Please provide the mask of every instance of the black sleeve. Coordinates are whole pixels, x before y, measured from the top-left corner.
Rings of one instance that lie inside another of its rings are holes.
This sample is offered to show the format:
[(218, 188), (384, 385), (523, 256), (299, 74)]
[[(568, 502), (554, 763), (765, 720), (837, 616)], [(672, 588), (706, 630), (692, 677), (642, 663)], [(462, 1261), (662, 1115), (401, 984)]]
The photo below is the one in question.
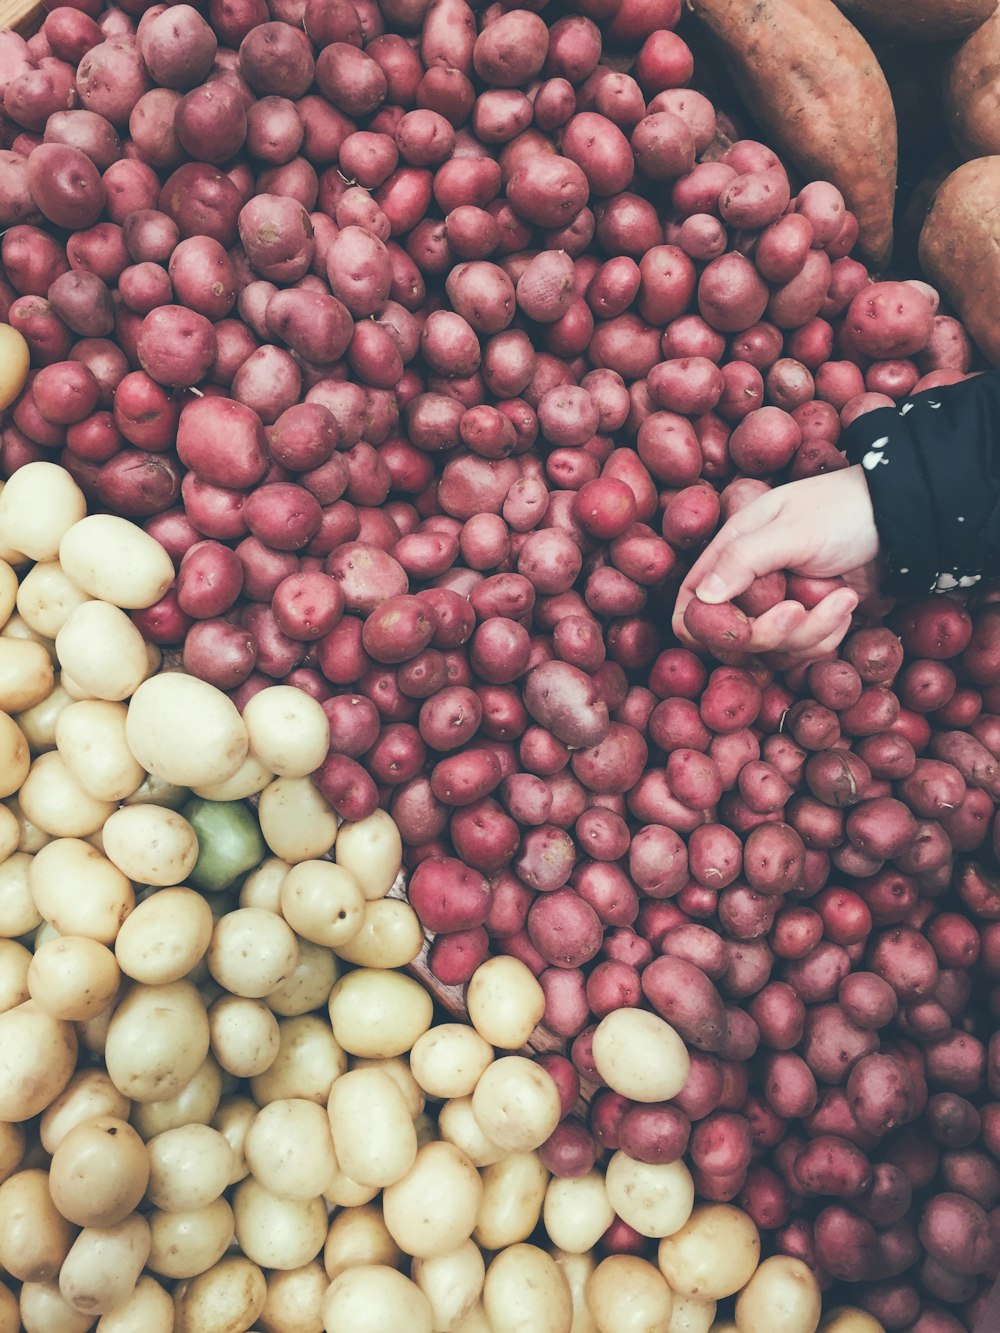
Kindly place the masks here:
[(948, 386), (922, 391), (895, 407), (879, 408), (856, 419), (843, 433), (840, 443), (851, 463), (863, 465), (886, 563), (886, 593), (899, 599), (972, 586), (984, 576), (1000, 574), (1000, 372), (991, 371)]

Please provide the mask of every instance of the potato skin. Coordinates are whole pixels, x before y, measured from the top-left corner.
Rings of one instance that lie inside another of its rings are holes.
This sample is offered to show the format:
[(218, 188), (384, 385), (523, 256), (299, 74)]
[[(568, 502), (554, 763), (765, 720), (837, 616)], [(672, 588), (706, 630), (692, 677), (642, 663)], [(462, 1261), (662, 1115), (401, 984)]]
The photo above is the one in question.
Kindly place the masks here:
[(1000, 152), (1000, 132), (997, 127), (997, 99), (1000, 92), (996, 73), (997, 63), (1000, 58), (1000, 12), (996, 12), (963, 42), (946, 66), (943, 90), (945, 116), (949, 132), (958, 151), (966, 160)]
[(1000, 262), (995, 251), (999, 232), (994, 210), (997, 191), (1000, 187), (1000, 155), (979, 157), (958, 167), (939, 186), (930, 205), (920, 235), (918, 253), (921, 268), (927, 280), (947, 295), (985, 358), (994, 366), (1000, 366), (1000, 330), (994, 317), (1000, 295)]
[(838, 186), (859, 222), (859, 247), (876, 266), (884, 263), (892, 251), (892, 215), (897, 165), (897, 138), (894, 109), (886, 79), (867, 42), (830, 0), (763, 0), (750, 6), (739, 0), (689, 0), (689, 7), (709, 27), (726, 56), (738, 88), (773, 142), (811, 179), (825, 179)]
[(987, 20), (995, 8), (995, 0), (837, 0), (838, 7), (854, 22), (864, 29), (869, 28), (906, 41), (941, 41), (966, 37)]

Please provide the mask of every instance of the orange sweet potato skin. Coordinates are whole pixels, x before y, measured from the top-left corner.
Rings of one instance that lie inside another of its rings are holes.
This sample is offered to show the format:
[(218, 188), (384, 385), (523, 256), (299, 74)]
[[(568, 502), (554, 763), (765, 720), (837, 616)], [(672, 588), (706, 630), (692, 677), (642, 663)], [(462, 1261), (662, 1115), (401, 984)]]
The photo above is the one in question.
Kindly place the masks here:
[(866, 30), (876, 31), (906, 41), (944, 41), (964, 38), (977, 29), (995, 9), (997, 0), (837, 0), (839, 8), (853, 21)]
[(963, 42), (945, 67), (943, 94), (946, 124), (953, 141), (960, 154), (967, 159), (1000, 153), (1000, 24), (1000, 8)]
[(880, 66), (866, 40), (830, 0), (686, 0), (690, 9), (710, 29), (726, 58), (737, 87), (774, 144), (810, 179), (826, 179), (838, 186), (859, 222), (861, 249), (875, 266), (884, 265), (892, 251), (892, 223), (897, 167), (897, 131), (891, 93)]
[(994, 154), (964, 163), (949, 175), (936, 191), (921, 231), (918, 253), (924, 276), (946, 294), (987, 360), (994, 366), (1000, 366), (1000, 327), (995, 314), (1000, 305), (1000, 156)]

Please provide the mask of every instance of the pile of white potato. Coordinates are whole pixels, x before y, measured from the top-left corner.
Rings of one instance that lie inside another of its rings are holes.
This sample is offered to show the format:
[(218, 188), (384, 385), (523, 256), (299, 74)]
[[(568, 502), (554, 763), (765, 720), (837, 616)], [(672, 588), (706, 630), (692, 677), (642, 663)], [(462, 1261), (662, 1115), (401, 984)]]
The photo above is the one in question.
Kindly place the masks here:
[[(617, 1152), (604, 1170), (573, 1178), (551, 1178), (537, 1152), (562, 1115), (555, 1081), (521, 1053), (543, 1009), (542, 991), (526, 966), (508, 957), (486, 961), (468, 986), (469, 1024), (442, 1020), (423, 984), (404, 971), (425, 943), (414, 910), (389, 892), (400, 872), (400, 836), (386, 812), (342, 826), (307, 776), (326, 755), (329, 726), (318, 702), (283, 685), (257, 693), (241, 716), (225, 694), (180, 672), (165, 671), (126, 613), (157, 601), (175, 576), (162, 547), (125, 519), (86, 514), (82, 493), (62, 468), (35, 462), (15, 473), (0, 497), (0, 1333), (521, 1333), (813, 1333), (821, 1321), (819, 1288), (803, 1263), (780, 1256), (762, 1262), (755, 1224), (733, 1205), (695, 1205), (687, 1167), (642, 1165)], [(224, 849), (200, 845), (189, 802), (241, 809), (258, 796), (247, 860), (207, 891), (202, 864)], [(608, 1079), (633, 1085), (657, 1050), (621, 1015), (607, 1057)], [(629, 1254), (593, 1254), (616, 1214), (659, 1243), (657, 1263)], [(856, 1309), (829, 1313), (820, 1326), (831, 1333), (878, 1333), (880, 1325)], [(716, 1319), (716, 1302), (738, 1292), (734, 1322)]]

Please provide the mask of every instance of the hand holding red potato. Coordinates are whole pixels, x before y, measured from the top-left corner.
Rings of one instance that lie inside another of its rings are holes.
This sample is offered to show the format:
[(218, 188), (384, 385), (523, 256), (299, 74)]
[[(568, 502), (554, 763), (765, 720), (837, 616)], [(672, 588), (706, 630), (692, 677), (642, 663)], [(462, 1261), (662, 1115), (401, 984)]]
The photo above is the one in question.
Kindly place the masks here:
[(844, 585), (828, 594), (809, 610), (795, 600), (781, 600), (750, 621), (750, 635), (741, 634), (739, 646), (745, 653), (778, 653), (783, 663), (820, 657), (834, 651), (849, 629), (851, 617), (860, 600), (874, 592), (879, 541), (864, 476), (860, 465), (786, 484), (761, 495), (731, 516), (691, 569), (680, 588), (673, 617), (673, 632), (686, 644), (696, 643), (689, 624), (700, 619), (689, 609), (694, 600), (717, 607), (737, 597), (763, 576), (783, 570), (809, 578), (841, 578)]

